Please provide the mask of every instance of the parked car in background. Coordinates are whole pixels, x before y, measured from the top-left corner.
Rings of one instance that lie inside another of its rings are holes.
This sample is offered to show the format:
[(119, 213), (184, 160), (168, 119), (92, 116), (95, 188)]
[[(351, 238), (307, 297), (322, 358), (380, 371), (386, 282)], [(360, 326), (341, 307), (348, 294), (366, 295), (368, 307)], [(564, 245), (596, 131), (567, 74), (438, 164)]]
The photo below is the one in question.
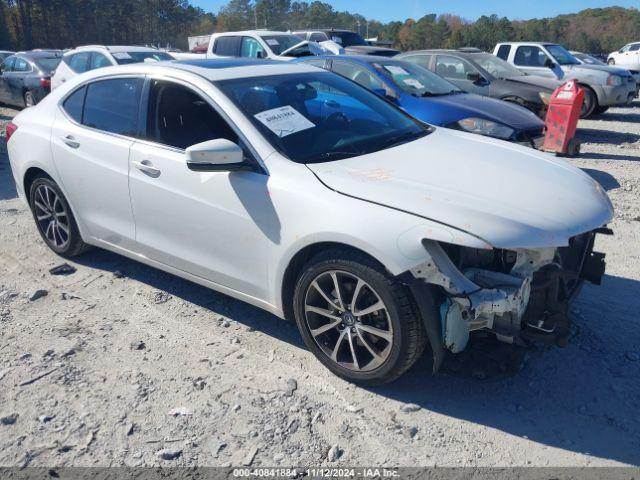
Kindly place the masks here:
[(303, 40), (307, 40), (319, 42), (330, 40), (342, 46), (347, 54), (360, 55), (373, 55), (391, 57), (400, 53), (400, 51), (395, 49), (369, 44), (362, 36), (355, 32), (347, 30), (335, 29), (315, 29), (311, 30), (304, 30), (294, 31), (293, 34), (298, 36)]
[(12, 51), (8, 51), (0, 50), (0, 64), (6, 58), (10, 56), (15, 54), (16, 53)]
[(65, 52), (64, 56), (52, 79), (52, 89), (56, 88), (65, 82), (84, 72), (104, 67), (151, 61), (167, 61), (175, 59), (172, 55), (154, 48), (134, 46), (112, 46), (93, 45), (79, 47)]
[(604, 273), (603, 254), (592, 253), (594, 238), (613, 217), (613, 207), (602, 187), (588, 174), (562, 160), (521, 146), (419, 122), (377, 95), (340, 76), (304, 64), (232, 59), (139, 64), (95, 70), (66, 83), (37, 106), (19, 113), (7, 127), (7, 150), (18, 194), (30, 209), (43, 241), (55, 253), (68, 257), (80, 254), (88, 244), (99, 246), (248, 302), (283, 318), (295, 319), (306, 345), (329, 370), (352, 382), (374, 385), (394, 380), (411, 367), (430, 342), (436, 371), (448, 350), (456, 354), (466, 348), (471, 330), (481, 330), (513, 345), (530, 341), (556, 343), (570, 334), (570, 304), (585, 279), (598, 284)]
[(426, 69), (414, 63), (387, 57), (346, 55), (342, 56), (311, 57), (300, 61), (329, 70), (345, 77), (386, 98), (414, 117), (426, 123), (455, 129), (510, 141), (533, 147), (541, 145), (544, 140), (543, 123), (534, 113), (518, 105), (477, 95), (465, 93), (455, 85)]
[(609, 65), (622, 67), (630, 70), (636, 73), (640, 73), (640, 42), (634, 42), (626, 45), (618, 51), (610, 53), (608, 57), (607, 62)]
[(610, 106), (628, 104), (636, 95), (636, 80), (628, 70), (608, 66), (583, 64), (561, 45), (543, 42), (507, 42), (497, 44), (494, 50), (494, 54), (526, 73), (564, 80), (576, 79), (585, 91), (585, 98), (581, 118), (605, 112)]
[(19, 52), (4, 59), (0, 67), (0, 103), (21, 107), (30, 107), (42, 100), (51, 90), (51, 77), (61, 60), (63, 53), (58, 50), (34, 50), (26, 52)]
[(511, 102), (525, 107), (533, 112), (541, 118), (545, 117), (551, 94), (561, 83), (557, 80), (543, 77), (525, 74), (497, 57), (479, 50), (469, 48), (456, 50), (432, 50), (414, 51), (401, 54), (396, 58), (408, 61), (429, 69), (457, 86), (464, 91)]
[(305, 41), (290, 33), (274, 31), (258, 30), (250, 30), (252, 31), (226, 32), (212, 35), (207, 52), (207, 58), (231, 57), (239, 57), (259, 59), (268, 59), (282, 61), (289, 61), (295, 58), (312, 55), (330, 53), (314, 41)]
[[(569, 52), (583, 64), (588, 65), (596, 65), (605, 66), (608, 64), (604, 61), (597, 58), (593, 55), (587, 54), (580, 52), (574, 51)], [(636, 82), (636, 95), (637, 97), (640, 90), (640, 71), (629, 70), (631, 74), (634, 78)]]

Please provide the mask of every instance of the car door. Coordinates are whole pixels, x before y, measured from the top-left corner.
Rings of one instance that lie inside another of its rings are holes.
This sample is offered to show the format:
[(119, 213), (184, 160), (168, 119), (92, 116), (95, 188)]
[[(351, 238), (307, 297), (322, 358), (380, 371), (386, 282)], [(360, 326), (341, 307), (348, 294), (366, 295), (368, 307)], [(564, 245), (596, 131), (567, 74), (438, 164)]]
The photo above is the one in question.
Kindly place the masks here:
[(134, 224), (129, 195), (128, 177), (130, 148), (138, 131), (141, 93), (144, 81), (142, 77), (115, 77), (94, 81), (75, 90), (63, 99), (55, 117), (52, 130), (51, 144), (54, 161), (66, 194), (76, 214), (86, 228), (89, 235), (108, 244), (132, 250), (135, 244)]
[(11, 78), (10, 74), (13, 70), (16, 58), (15, 56), (10, 56), (6, 58), (2, 65), (2, 75), (0, 75), (0, 102), (9, 103), (10, 99), (9, 88), (9, 79)]
[(24, 94), (25, 76), (28, 75), (32, 68), (28, 61), (20, 57), (16, 57), (15, 63), (12, 71), (8, 73), (6, 78), (8, 91), (7, 94), (7, 103), (17, 106), (24, 106)]
[(534, 45), (522, 45), (517, 47), (515, 51), (513, 64), (520, 70), (529, 74), (553, 78), (557, 78), (553, 70), (548, 66), (546, 62), (556, 63), (541, 47)]
[(466, 92), (473, 93), (486, 96), (490, 96), (491, 90), (491, 84), (471, 63), (461, 58), (448, 55), (437, 55), (435, 65), (435, 70), (437, 74), (448, 80)]
[(622, 55), (624, 60), (623, 65), (626, 68), (637, 70), (640, 63), (640, 43), (636, 43), (631, 45), (627, 51)]
[[(267, 183), (269, 178), (263, 171), (210, 172), (189, 170), (184, 149), (192, 145), (217, 138), (224, 138), (243, 145), (236, 132), (214, 106), (206, 95), (189, 85), (174, 81), (150, 80), (149, 91), (147, 129), (144, 140), (138, 141), (132, 146), (130, 176), (130, 193), (136, 225), (136, 238), (140, 251), (150, 259), (234, 290), (259, 298), (266, 297), (268, 248), (279, 241), (280, 223), (271, 203)], [(253, 161), (249, 150), (245, 148), (247, 160)]]

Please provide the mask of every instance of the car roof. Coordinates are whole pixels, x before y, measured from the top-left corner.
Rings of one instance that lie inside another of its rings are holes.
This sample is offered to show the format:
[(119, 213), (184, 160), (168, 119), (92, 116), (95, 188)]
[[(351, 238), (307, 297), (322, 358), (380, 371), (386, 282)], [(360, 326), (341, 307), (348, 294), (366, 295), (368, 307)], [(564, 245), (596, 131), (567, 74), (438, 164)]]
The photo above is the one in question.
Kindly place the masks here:
[(33, 59), (43, 58), (62, 57), (64, 52), (61, 50), (32, 50), (30, 51), (24, 51), (16, 52), (14, 55), (22, 56), (26, 58)]
[(500, 45), (504, 44), (509, 45), (538, 45), (542, 46), (549, 45), (558, 45), (558, 43), (554, 42), (536, 41), (532, 41), (530, 42), (501, 42), (497, 43)]
[(93, 70), (94, 75), (90, 78), (97, 78), (104, 75), (123, 74), (153, 74), (159, 70), (172, 71), (180, 70), (198, 75), (210, 81), (216, 81), (239, 78), (245, 78), (296, 73), (307, 73), (318, 72), (318, 68), (302, 63), (297, 63), (265, 60), (261, 59), (244, 59), (227, 58), (223, 59), (215, 59), (168, 61), (149, 63), (140, 63), (109, 67)]
[(402, 62), (406, 62), (400, 58), (381, 56), (382, 55), (317, 55), (319, 56), (302, 57), (296, 61), (304, 63), (306, 61), (316, 59), (339, 60), (354, 61), (358, 63), (366, 64), (370, 64), (383, 61), (386, 62), (393, 61)]
[(138, 52), (161, 51), (151, 47), (140, 46), (112, 45), (83, 45), (76, 48), (65, 53), (66, 54), (70, 54), (76, 51), (89, 50), (106, 50), (113, 53), (122, 52)]
[(249, 35), (256, 35), (260, 36), (271, 35), (292, 35), (292, 33), (282, 31), (260, 30), (245, 30), (243, 31), (223, 32), (215, 35), (218, 36), (226, 36)]

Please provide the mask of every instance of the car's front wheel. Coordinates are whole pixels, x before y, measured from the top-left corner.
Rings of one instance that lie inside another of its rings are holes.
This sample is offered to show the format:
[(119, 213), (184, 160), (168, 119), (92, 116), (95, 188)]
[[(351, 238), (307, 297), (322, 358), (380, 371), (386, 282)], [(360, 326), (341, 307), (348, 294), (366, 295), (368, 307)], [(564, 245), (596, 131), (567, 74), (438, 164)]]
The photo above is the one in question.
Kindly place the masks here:
[(87, 246), (82, 239), (76, 222), (68, 202), (55, 182), (49, 178), (44, 176), (35, 179), (31, 185), (29, 198), (32, 213), (38, 229), (43, 239), (49, 248), (59, 255), (67, 257), (73, 257), (83, 252)]
[(599, 106), (597, 97), (594, 91), (590, 88), (586, 86), (581, 85), (584, 90), (584, 99), (583, 104), (581, 110), (580, 118), (586, 118), (592, 115)]
[(611, 59), (609, 59), (607, 63), (609, 64), (607, 65), (613, 66), (615, 65), (615, 61), (612, 57)]
[(426, 336), (421, 320), (407, 287), (401, 284), (367, 256), (346, 250), (331, 250), (314, 257), (304, 268), (296, 287), (293, 300), (296, 321), (306, 345), (324, 365), (337, 375), (349, 381), (364, 385), (382, 384), (395, 380), (415, 362), (423, 352)]
[(26, 91), (24, 95), (24, 104), (26, 108), (31, 107), (36, 105), (36, 103), (37, 103), (33, 94), (31, 91)]

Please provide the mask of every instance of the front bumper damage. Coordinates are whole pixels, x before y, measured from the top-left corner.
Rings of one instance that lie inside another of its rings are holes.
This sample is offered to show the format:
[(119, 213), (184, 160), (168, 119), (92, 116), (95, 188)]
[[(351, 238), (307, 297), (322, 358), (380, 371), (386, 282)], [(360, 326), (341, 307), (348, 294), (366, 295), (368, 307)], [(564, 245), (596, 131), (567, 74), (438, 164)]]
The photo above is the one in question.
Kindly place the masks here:
[(499, 268), (483, 265), (477, 266), (470, 262), (465, 265), (455, 264), (450, 251), (440, 243), (430, 240), (423, 242), (431, 258), (412, 269), (410, 285), (422, 314), (434, 355), (434, 370), (438, 369), (446, 352), (459, 353), (467, 346), (470, 332), (477, 330), (491, 331), (501, 341), (525, 346), (533, 342), (564, 344), (569, 334), (569, 306), (579, 291), (584, 280), (599, 284), (605, 269), (604, 254), (592, 251), (596, 234), (612, 234), (611, 230), (603, 228), (574, 237), (567, 247), (506, 251), (510, 259)]

